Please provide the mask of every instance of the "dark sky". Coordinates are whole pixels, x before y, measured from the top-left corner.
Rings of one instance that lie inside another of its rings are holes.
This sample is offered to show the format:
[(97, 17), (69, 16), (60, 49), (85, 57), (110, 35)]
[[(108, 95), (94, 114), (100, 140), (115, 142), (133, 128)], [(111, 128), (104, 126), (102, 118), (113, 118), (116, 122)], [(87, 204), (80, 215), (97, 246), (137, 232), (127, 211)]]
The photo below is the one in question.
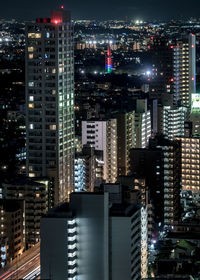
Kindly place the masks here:
[(82, 19), (124, 19), (126, 15), (131, 19), (135, 19), (139, 18), (144, 19), (167, 19), (185, 17), (200, 16), (200, 0), (67, 0), (30, 0), (32, 1), (24, 0), (2, 0), (0, 4), (0, 18), (13, 18), (29, 20), (35, 19), (37, 17), (42, 17), (49, 16), (50, 10), (57, 8), (62, 4), (72, 11), (72, 17), (75, 19), (79, 18)]

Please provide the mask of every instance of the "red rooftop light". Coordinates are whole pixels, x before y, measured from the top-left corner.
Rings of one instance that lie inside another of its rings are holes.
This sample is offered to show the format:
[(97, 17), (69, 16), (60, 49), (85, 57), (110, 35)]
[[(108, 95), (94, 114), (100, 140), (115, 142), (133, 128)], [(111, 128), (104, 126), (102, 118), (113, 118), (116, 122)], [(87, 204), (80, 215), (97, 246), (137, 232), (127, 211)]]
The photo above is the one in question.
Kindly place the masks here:
[(63, 22), (59, 19), (54, 19), (50, 22), (57, 24)]
[(172, 78), (169, 80), (172, 82), (175, 80)]
[(64, 9), (64, 5), (61, 5), (61, 9)]

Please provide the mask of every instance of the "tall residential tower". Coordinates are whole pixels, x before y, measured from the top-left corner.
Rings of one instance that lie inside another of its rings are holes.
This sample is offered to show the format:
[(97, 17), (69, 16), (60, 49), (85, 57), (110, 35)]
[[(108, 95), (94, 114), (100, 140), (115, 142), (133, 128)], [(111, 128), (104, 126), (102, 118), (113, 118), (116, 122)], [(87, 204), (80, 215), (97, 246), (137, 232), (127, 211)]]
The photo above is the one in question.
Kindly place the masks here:
[(152, 97), (160, 98), (161, 94), (165, 94), (168, 93), (173, 94), (173, 104), (176, 105), (181, 101), (183, 106), (190, 108), (191, 104), (191, 94), (196, 92), (196, 36), (192, 34), (187, 35), (189, 36), (178, 39), (172, 39), (165, 37), (154, 38), (152, 48), (153, 59), (152, 64), (153, 68), (152, 79), (150, 87), (150, 92)]
[(51, 12), (51, 18), (38, 18), (35, 23), (27, 23), (26, 26), (26, 131), (27, 163), (27, 175), (30, 177), (47, 177), (53, 180), (54, 188), (54, 202), (57, 203), (68, 198), (73, 188), (74, 150), (74, 78), (73, 43), (73, 33), (70, 12), (62, 9)]

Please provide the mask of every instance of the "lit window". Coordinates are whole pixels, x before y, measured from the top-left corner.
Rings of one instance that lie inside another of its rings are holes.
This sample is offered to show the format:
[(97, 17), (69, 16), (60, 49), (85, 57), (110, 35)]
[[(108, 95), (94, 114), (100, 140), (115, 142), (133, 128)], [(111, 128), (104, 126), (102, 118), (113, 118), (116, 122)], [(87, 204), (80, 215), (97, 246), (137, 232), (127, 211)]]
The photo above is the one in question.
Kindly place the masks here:
[(32, 124), (30, 124), (29, 127), (30, 129), (34, 129), (34, 125)]
[(40, 196), (40, 194), (36, 193), (36, 197), (39, 198)]
[(28, 33), (28, 38), (41, 38), (41, 33)]
[(33, 103), (29, 103), (28, 106), (30, 108), (34, 108), (34, 104)]
[(63, 72), (63, 68), (61, 67), (59, 67), (59, 73), (62, 73)]
[(56, 125), (54, 124), (55, 125), (50, 125), (50, 128), (49, 126), (50, 130), (56, 130)]
[(29, 54), (29, 59), (33, 59), (33, 54)]
[(29, 177), (35, 177), (35, 173), (29, 173)]
[(32, 47), (28, 47), (28, 52), (33, 52), (34, 50), (34, 48)]
[(34, 101), (34, 96), (29, 96), (29, 101)]
[(33, 87), (34, 86), (34, 82), (29, 82), (28, 85), (29, 87)]

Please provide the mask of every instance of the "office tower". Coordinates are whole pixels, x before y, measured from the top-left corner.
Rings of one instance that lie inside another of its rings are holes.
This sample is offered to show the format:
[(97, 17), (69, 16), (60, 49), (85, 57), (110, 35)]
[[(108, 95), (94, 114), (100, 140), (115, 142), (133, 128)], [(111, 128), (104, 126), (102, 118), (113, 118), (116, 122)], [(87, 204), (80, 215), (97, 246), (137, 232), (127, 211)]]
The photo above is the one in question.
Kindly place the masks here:
[(3, 267), (11, 261), (23, 254), (24, 248), (24, 229), (25, 224), (24, 217), (24, 204), (23, 200), (18, 200), (0, 199), (0, 226), (1, 230), (0, 245), (0, 267)]
[(134, 110), (129, 112), (120, 112), (116, 114), (117, 124), (117, 160), (118, 172), (118, 176), (125, 175), (127, 175), (129, 171), (129, 151), (130, 149), (135, 147), (135, 114)]
[(19, 200), (23, 200), (25, 204), (25, 210), (23, 214), (25, 217), (25, 242), (26, 248), (28, 248), (39, 242), (40, 236), (40, 220), (41, 216), (47, 212), (48, 208), (52, 206), (53, 202), (52, 200), (52, 204), (48, 201), (52, 199), (49, 196), (48, 183), (45, 184), (45, 180), (43, 183), (36, 182), (32, 180), (28, 179), (18, 179), (11, 182), (2, 184), (2, 188), (0, 189), (2, 198), (8, 200), (6, 199)]
[(136, 134), (135, 147), (138, 148), (144, 148), (148, 145), (149, 139), (151, 136), (151, 115), (150, 110), (147, 109), (147, 99), (138, 99), (136, 102), (135, 121), (135, 136)]
[(159, 133), (162, 133), (165, 137), (166, 138), (173, 140), (174, 136), (184, 136), (185, 131), (184, 129), (186, 116), (187, 112), (187, 108), (185, 107), (180, 107), (162, 106), (158, 106), (158, 129)]
[(182, 190), (187, 190), (195, 192), (199, 192), (200, 190), (200, 137), (177, 137), (175, 138), (181, 142), (181, 160), (182, 166), (181, 170), (182, 182)]
[(132, 173), (135, 174), (136, 178), (144, 178), (148, 187), (149, 191), (150, 198), (153, 204), (155, 221), (157, 224), (164, 225), (168, 226), (173, 225), (174, 222), (179, 220), (180, 216), (180, 201), (181, 179), (181, 150), (179, 141), (172, 141), (165, 139), (161, 137), (156, 138), (151, 140), (148, 149), (132, 149), (130, 152), (130, 168)]
[(116, 203), (112, 205), (109, 201), (109, 197), (108, 193), (72, 193), (69, 204), (65, 203), (49, 211), (46, 216), (42, 218), (41, 223), (41, 279), (82, 279), (95, 280), (110, 279), (114, 280), (127, 279), (141, 279), (141, 240), (141, 208), (134, 204)]
[(96, 120), (92, 120), (82, 121), (82, 143), (83, 145), (87, 144), (93, 147), (97, 150), (103, 151), (103, 160), (104, 164), (103, 169), (103, 178), (106, 182), (115, 183), (117, 176), (117, 119), (106, 119), (102, 120), (100, 119)]
[(48, 177), (54, 182), (54, 202), (57, 203), (68, 198), (73, 189), (74, 143), (74, 80), (73, 44), (72, 25), (69, 11), (60, 10), (51, 12), (51, 18), (37, 19), (35, 23), (27, 23), (26, 26), (26, 130), (27, 164), (27, 175), (30, 177)]
[(154, 38), (152, 49), (153, 59), (152, 63), (153, 67), (152, 80), (150, 84), (150, 93), (152, 97), (159, 98), (162, 93), (168, 93), (173, 94), (173, 104), (177, 105), (180, 99), (182, 102), (183, 106), (190, 108), (191, 104), (191, 94), (196, 92), (196, 38), (194, 34), (189, 34), (188, 38), (174, 39), (172, 40), (166, 37)]

